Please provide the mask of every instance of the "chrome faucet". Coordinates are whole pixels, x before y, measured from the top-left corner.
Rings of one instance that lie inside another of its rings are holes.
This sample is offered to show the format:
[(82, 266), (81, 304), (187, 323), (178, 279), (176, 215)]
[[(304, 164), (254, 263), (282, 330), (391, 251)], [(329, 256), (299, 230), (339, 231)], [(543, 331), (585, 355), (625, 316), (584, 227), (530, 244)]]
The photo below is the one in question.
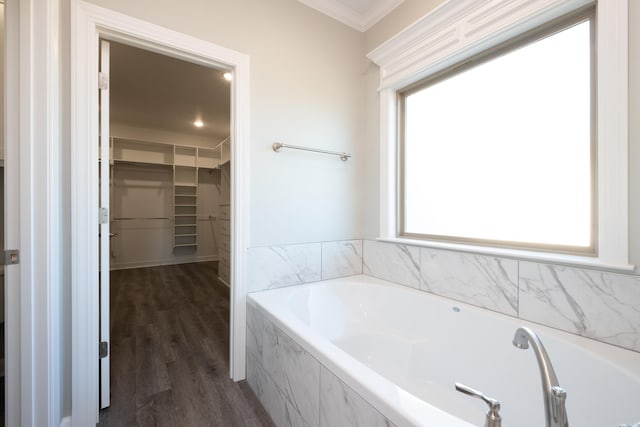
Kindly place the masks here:
[(546, 427), (568, 427), (568, 422), (565, 405), (566, 397), (566, 392), (563, 388), (559, 386), (557, 377), (545, 348), (536, 333), (528, 327), (520, 327), (517, 330), (513, 339), (513, 345), (520, 349), (527, 349), (531, 345), (536, 356), (540, 371), (542, 384), (545, 412)]

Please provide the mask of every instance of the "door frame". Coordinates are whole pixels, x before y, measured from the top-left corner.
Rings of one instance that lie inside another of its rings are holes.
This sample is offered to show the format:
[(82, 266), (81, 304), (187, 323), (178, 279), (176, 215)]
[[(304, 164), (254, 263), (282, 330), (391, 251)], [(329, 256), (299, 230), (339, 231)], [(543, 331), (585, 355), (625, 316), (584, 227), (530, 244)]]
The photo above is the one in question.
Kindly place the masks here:
[(64, 245), (62, 209), (63, 179), (62, 158), (60, 76), (61, 57), (60, 44), (60, 0), (5, 0), (6, 47), (5, 104), (5, 158), (6, 190), (5, 195), (6, 247), (20, 250), (19, 265), (5, 266), (6, 308), (7, 325), (6, 334), (6, 425), (35, 426), (59, 426), (63, 409), (61, 384), (62, 366), (62, 286), (64, 274), (62, 249)]
[(248, 239), (249, 163), (249, 57), (244, 54), (135, 18), (79, 0), (73, 0), (71, 6), (71, 201), (72, 317), (72, 421), (74, 425), (93, 425), (99, 420), (98, 376), (98, 222), (98, 42), (100, 38), (123, 43), (198, 64), (231, 70), (234, 74), (231, 89), (231, 237), (232, 250), (231, 262), (230, 377), (237, 381), (245, 378), (246, 308), (246, 251)]

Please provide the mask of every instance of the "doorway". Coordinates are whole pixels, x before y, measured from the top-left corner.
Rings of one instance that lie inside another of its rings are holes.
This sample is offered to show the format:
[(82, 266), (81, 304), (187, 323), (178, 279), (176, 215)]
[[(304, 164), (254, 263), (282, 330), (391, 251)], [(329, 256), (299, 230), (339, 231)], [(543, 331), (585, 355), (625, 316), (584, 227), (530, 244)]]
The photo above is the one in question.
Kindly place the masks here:
[(87, 425), (98, 422), (98, 365), (95, 347), (99, 340), (97, 308), (99, 304), (97, 276), (98, 262), (98, 235), (94, 232), (98, 227), (98, 198), (95, 190), (98, 186), (98, 147), (85, 141), (96, 141), (98, 133), (98, 58), (99, 38), (104, 38), (207, 66), (233, 70), (233, 79), (231, 94), (231, 189), (230, 193), (232, 225), (231, 229), (230, 304), (231, 329), (230, 340), (230, 376), (235, 380), (245, 379), (245, 329), (246, 325), (245, 278), (248, 189), (248, 164), (249, 60), (246, 55), (84, 2), (72, 3), (74, 21), (72, 27), (72, 106), (71, 180), (74, 191), (72, 205), (74, 232), (72, 236), (72, 315), (74, 319), (72, 327), (72, 363), (74, 367), (72, 374), (72, 417), (74, 424)]
[[(167, 366), (183, 366), (186, 358), (213, 349), (218, 356), (214, 364), (228, 376), (229, 337), (230, 197), (230, 90), (232, 75), (231, 71), (201, 65), (113, 41), (100, 40), (100, 47), (100, 208), (109, 219), (100, 224), (100, 338), (102, 351), (100, 363), (100, 409), (109, 407), (113, 395), (116, 408), (101, 415), (101, 422), (126, 423), (129, 419), (110, 416), (121, 413), (134, 402), (141, 408), (166, 391), (164, 399), (177, 399), (180, 394), (176, 378), (170, 378)], [(150, 415), (135, 407), (127, 411), (139, 418)], [(197, 328), (200, 323), (218, 325), (214, 328)], [(207, 340), (207, 348), (200, 348), (202, 340)], [(149, 360), (149, 351), (157, 356)], [(110, 392), (111, 377), (115, 385)]]

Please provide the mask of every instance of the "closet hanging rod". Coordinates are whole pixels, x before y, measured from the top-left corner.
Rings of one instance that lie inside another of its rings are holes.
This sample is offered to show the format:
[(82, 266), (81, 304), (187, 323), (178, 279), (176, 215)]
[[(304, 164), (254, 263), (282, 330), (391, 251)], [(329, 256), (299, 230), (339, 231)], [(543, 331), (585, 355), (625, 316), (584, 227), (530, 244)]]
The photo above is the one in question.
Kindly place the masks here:
[(294, 149), (320, 153), (334, 155), (339, 156), (342, 161), (346, 161), (352, 156), (349, 153), (332, 151), (313, 148), (285, 144), (278, 142), (272, 144), (273, 151), (280, 152), (284, 148)]
[(114, 218), (111, 220), (116, 221), (121, 221), (140, 220), (171, 220), (174, 218), (168, 217), (120, 217), (118, 218)]

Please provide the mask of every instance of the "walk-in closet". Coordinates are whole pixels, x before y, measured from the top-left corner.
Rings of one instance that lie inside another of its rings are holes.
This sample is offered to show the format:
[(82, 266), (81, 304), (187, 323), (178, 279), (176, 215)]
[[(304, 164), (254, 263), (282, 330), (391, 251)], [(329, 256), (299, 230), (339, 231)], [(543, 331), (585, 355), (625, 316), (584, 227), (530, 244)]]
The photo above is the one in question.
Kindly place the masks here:
[(108, 281), (109, 329), (100, 333), (108, 337), (110, 365), (101, 360), (101, 403), (100, 426), (149, 425), (270, 425), (267, 416), (246, 384), (232, 382), (229, 376), (229, 314), (231, 231), (230, 176), (231, 167), (230, 100), (232, 76), (228, 71), (211, 68), (113, 42), (102, 45), (101, 79), (109, 82), (101, 86), (101, 118), (108, 109), (108, 138), (101, 138), (101, 184), (108, 180), (108, 215), (110, 276), (101, 280), (101, 301), (106, 299), (102, 286)]
[(120, 44), (111, 42), (109, 75), (110, 155), (110, 269), (114, 270), (198, 262), (219, 261), (220, 278), (229, 285), (229, 188), (230, 152), (229, 123), (230, 81), (225, 78), (225, 72)]
[(111, 260), (111, 270), (196, 262), (223, 261), (225, 268), (220, 269), (220, 277), (228, 286), (229, 218), (229, 137), (210, 147), (156, 141), (128, 136), (123, 136), (115, 136), (111, 138)]

